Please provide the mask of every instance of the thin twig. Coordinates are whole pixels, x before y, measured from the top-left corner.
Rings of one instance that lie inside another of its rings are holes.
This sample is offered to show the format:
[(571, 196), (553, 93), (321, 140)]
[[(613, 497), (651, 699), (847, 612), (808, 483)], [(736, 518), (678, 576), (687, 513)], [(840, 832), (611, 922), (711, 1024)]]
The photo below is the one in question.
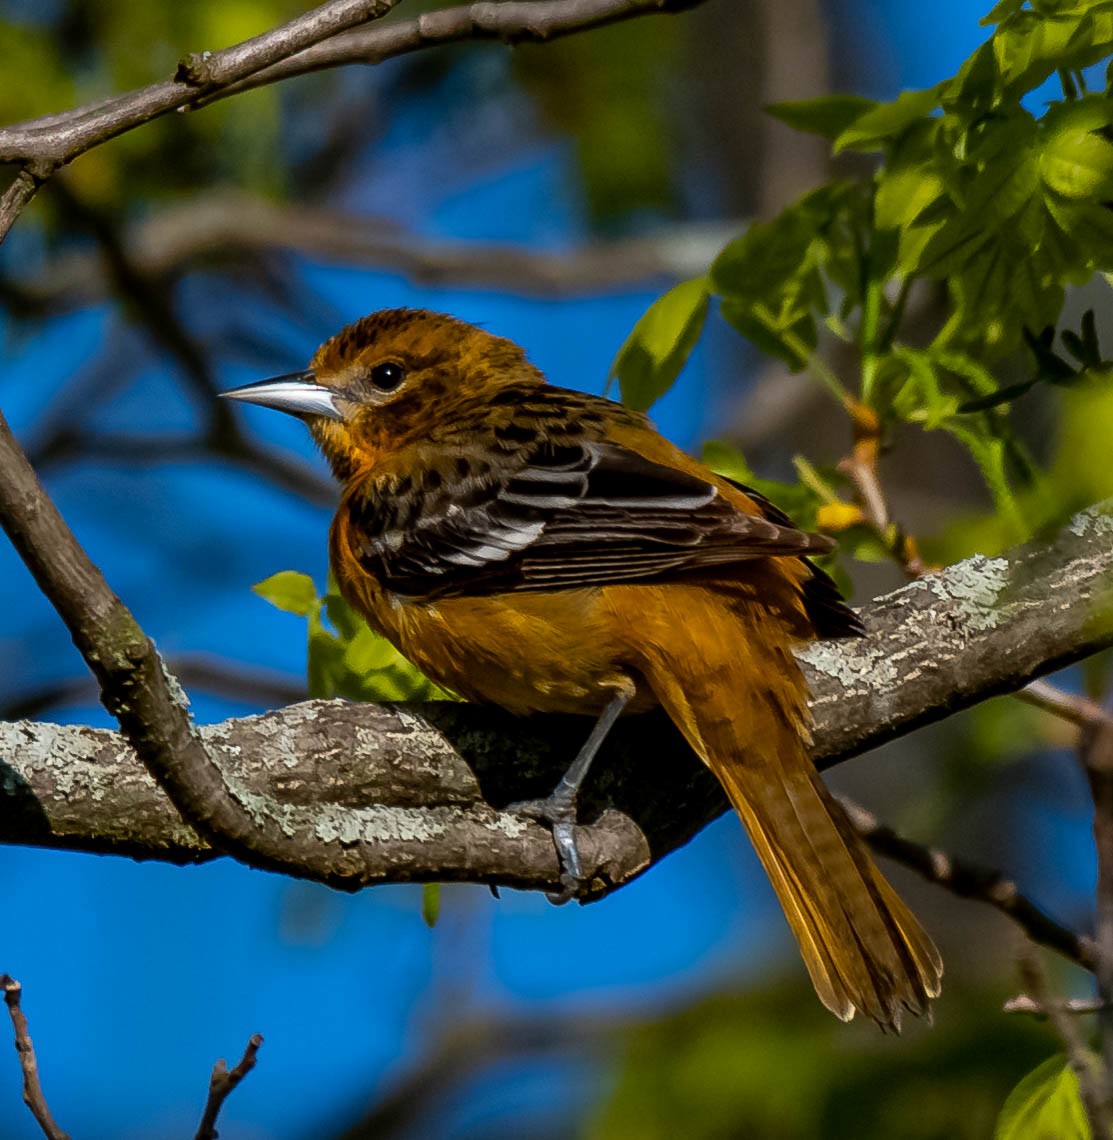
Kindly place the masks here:
[(18, 171), (13, 180), (0, 198), (0, 244), (4, 240), (22, 211), (34, 196), (42, 180), (25, 168)]
[[(247, 704), (270, 708), (279, 708), (307, 699), (307, 686), (304, 678), (241, 661), (226, 660), (213, 655), (199, 653), (168, 657), (166, 665), (187, 689), (201, 691)], [(16, 693), (6, 701), (0, 701), (0, 721), (14, 721), (41, 717), (50, 710), (79, 705), (96, 705), (98, 696), (95, 678), (87, 672), (82, 675), (68, 678)]]
[[(1048, 1017), (1046, 1006), (1027, 993), (1022, 993), (1007, 1000), (1002, 1007), (1003, 1012), (1029, 1015), (1041, 1018)], [(1098, 998), (1073, 998), (1053, 1003), (1059, 1011), (1071, 1015), (1084, 1015), (1102, 1012), (1107, 1006)]]
[(69, 1135), (57, 1125), (46, 1101), (39, 1078), (36, 1057), (26, 1018), (21, 1007), (22, 985), (8, 974), (1, 974), (0, 983), (15, 1033), (15, 1047), (19, 1057), (23, 1076), (23, 1099), (48, 1140), (70, 1140)]
[(1091, 971), (1098, 969), (1099, 954), (1094, 940), (1071, 929), (1052, 919), (1000, 872), (958, 859), (939, 849), (919, 844), (900, 835), (855, 802), (842, 799), (852, 822), (875, 851), (905, 865), (926, 879), (961, 897), (981, 901), (990, 905), (1021, 927), (1032, 941), (1051, 949)]
[(1082, 728), (1092, 728), (1102, 724), (1113, 726), (1113, 716), (1098, 703), (1085, 697), (1071, 693), (1043, 679), (1032, 682), (1016, 694), (1019, 699), (1049, 712)]
[(1104, 1094), (1107, 1104), (1113, 1105), (1113, 1029), (1113, 724), (1108, 717), (1097, 723), (1089, 725), (1082, 730), (1078, 749), (1080, 761), (1088, 778), (1094, 805), (1093, 830), (1097, 859), (1096, 912), (1096, 936), (1100, 954), (1095, 973), (1099, 998), (1103, 1005), (1098, 1024), (1104, 1067)]
[(258, 1051), (263, 1042), (263, 1037), (257, 1033), (250, 1038), (240, 1061), (230, 1072), (223, 1057), (215, 1063), (211, 1074), (207, 1102), (194, 1140), (217, 1140), (216, 1122), (225, 1100), (255, 1066)]
[(1093, 1138), (1109, 1137), (1111, 1133), (1110, 1103), (1107, 1095), (1108, 1081), (1103, 1062), (1084, 1042), (1074, 1019), (1062, 1011), (1060, 1001), (1051, 999), (1048, 993), (1045, 978), (1032, 945), (1024, 943), (1018, 955), (1018, 967), (1024, 987), (1041, 1009), (1064, 1047), (1068, 1062), (1078, 1081), (1080, 1095)]

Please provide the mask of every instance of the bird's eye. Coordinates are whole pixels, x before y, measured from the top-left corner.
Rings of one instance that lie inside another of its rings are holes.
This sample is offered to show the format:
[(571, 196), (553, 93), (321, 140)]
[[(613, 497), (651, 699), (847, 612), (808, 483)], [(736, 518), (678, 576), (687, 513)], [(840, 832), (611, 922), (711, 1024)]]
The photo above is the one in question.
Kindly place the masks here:
[(394, 361), (385, 361), (373, 367), (370, 373), (370, 379), (373, 385), (381, 391), (388, 392), (397, 389), (404, 379), (406, 374), (404, 366)]

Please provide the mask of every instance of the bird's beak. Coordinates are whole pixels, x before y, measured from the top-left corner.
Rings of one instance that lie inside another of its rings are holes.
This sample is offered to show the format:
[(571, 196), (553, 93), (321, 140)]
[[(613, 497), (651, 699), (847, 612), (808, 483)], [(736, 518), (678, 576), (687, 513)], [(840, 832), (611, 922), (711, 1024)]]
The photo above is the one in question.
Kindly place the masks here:
[(336, 405), (333, 391), (316, 383), (312, 370), (307, 370), (260, 381), (220, 393), (222, 397), (238, 400), (289, 413), (298, 416), (323, 416), (336, 421), (344, 418)]

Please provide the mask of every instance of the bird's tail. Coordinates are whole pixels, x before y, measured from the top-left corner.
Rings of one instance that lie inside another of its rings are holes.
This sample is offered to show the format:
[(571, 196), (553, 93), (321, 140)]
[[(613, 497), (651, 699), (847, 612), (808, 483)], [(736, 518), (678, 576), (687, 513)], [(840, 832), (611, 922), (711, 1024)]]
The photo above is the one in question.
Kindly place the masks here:
[(903, 1009), (921, 1015), (940, 991), (942, 961), (934, 944), (876, 866), (867, 847), (814, 768), (807, 750), (806, 688), (787, 646), (769, 646), (767, 626), (762, 636), (735, 643), (730, 658), (682, 675), (675, 657), (662, 669), (648, 664), (651, 683), (667, 712), (721, 783), (745, 827), (781, 903), (821, 1002), (844, 1021), (860, 1011), (883, 1027), (899, 1029)]

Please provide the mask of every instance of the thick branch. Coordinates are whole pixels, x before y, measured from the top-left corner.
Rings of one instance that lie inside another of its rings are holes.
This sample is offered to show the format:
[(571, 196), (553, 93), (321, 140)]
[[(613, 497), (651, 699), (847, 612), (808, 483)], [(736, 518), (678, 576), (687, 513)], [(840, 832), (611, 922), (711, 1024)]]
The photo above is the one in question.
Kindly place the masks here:
[[(549, 832), (498, 807), (550, 791), (586, 731), (581, 718), (516, 719), (494, 710), (455, 704), (393, 707), (310, 701), (258, 717), (231, 720), (200, 731), (223, 780), (264, 831), (278, 829), (304, 860), (299, 873), (346, 887), (385, 881), (473, 881), (549, 890), (557, 884), (558, 870)], [(897, 591), (864, 608), (868, 639), (810, 646), (801, 653), (815, 696), (817, 760), (828, 766), (996, 693), (1016, 690), (1033, 678), (1113, 644), (1113, 515), (1097, 509), (1078, 515), (1051, 543), (1034, 543), (997, 558), (975, 557)], [(187, 827), (114, 732), (22, 722), (0, 729), (0, 827), (2, 840), (182, 862), (210, 859), (214, 852)], [(596, 895), (621, 885), (688, 839), (726, 808), (719, 786), (694, 758), (665, 717), (653, 714), (622, 721), (587, 789), (581, 844)]]

